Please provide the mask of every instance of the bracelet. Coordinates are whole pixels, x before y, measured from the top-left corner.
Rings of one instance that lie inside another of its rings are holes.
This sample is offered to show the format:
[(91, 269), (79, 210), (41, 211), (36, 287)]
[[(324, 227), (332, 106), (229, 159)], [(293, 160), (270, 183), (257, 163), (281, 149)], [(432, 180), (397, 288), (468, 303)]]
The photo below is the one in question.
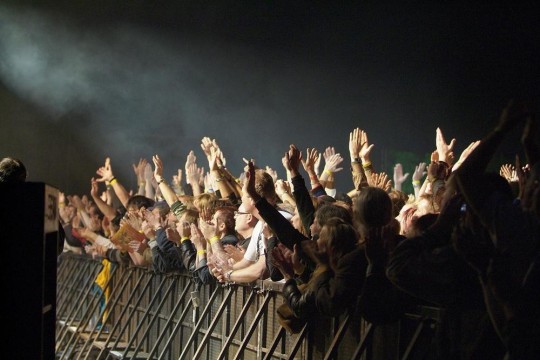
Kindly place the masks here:
[(220, 237), (217, 235), (214, 236), (209, 239), (209, 243), (211, 244), (215, 243), (215, 242), (220, 240)]
[(231, 276), (234, 271), (235, 270), (231, 270), (227, 272), (225, 276), (227, 281), (231, 282), (229, 281), (231, 281)]
[(181, 243), (187, 240), (189, 240), (189, 237), (181, 237), (180, 241)]
[(117, 182), (117, 181), (116, 177), (113, 177), (109, 182), (110, 185), (112, 185)]
[(144, 181), (140, 182), (139, 181), (138, 185), (141, 186), (145, 185), (147, 183)]
[(163, 178), (159, 181), (157, 181), (158, 186), (159, 185), (165, 181), (165, 179)]
[(333, 174), (332, 171), (331, 171), (327, 169), (326, 168), (323, 172), (330, 176), (334, 175)]
[(369, 161), (366, 162), (361, 165), (365, 168), (367, 168), (371, 166), (373, 164)]
[(413, 186), (418, 187), (416, 186), (420, 186), (420, 181), (418, 180), (413, 180), (412, 182)]
[(199, 249), (201, 250), (197, 250), (197, 255), (202, 255), (206, 253), (206, 250), (204, 249)]
[(65, 203), (60, 203), (59, 202), (58, 207), (61, 208), (65, 207)]

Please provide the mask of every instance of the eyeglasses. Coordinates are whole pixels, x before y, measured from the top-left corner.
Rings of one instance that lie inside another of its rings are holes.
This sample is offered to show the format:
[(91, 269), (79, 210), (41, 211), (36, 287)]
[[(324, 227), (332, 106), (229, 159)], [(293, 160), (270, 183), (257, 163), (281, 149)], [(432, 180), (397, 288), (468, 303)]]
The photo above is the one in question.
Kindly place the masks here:
[(246, 212), (235, 211), (234, 214), (235, 218), (237, 216), (243, 215), (246, 215), (251, 214)]

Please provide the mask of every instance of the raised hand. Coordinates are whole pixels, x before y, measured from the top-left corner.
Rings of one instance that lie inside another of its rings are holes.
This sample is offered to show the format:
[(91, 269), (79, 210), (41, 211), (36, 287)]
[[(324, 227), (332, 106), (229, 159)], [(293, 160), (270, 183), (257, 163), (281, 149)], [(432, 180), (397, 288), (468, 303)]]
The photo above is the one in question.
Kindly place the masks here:
[(251, 159), (249, 160), (245, 158), (242, 158), (242, 159), (245, 164), (243, 171), (246, 172), (250, 169), (249, 168), (248, 165), (250, 161), (252, 162), (255, 167), (256, 168), (257, 168), (255, 164), (255, 159)]
[(95, 180), (99, 182), (111, 181), (114, 177), (111, 165), (111, 161), (109, 157), (107, 157), (105, 161), (105, 165), (101, 167), (95, 172), (101, 177)]
[(349, 139), (349, 150), (351, 161), (355, 161), (355, 159), (359, 158), (360, 151), (362, 147), (362, 130), (359, 128), (355, 128), (354, 130), (350, 132)]
[[(196, 169), (196, 158), (195, 154), (193, 150), (191, 150), (188, 154), (186, 160), (185, 166), (186, 176), (186, 183), (189, 184), (190, 184), (190, 180), (188, 176), (189, 168), (193, 168), (193, 164), (194, 165)], [(196, 181), (195, 185), (197, 183)]]
[(146, 166), (149, 162), (145, 159), (140, 157), (138, 164), (132, 164), (133, 169), (139, 183), (143, 182), (145, 178), (144, 174)]
[(200, 172), (198, 168), (196, 163), (192, 163), (186, 167), (186, 181), (187, 183), (192, 185), (193, 186), (199, 184), (199, 180)]
[(90, 193), (93, 198), (95, 198), (99, 197), (99, 194), (98, 183), (94, 177), (92, 177), (91, 180), (91, 188)]
[(335, 173), (340, 171), (344, 168), (338, 166), (343, 162), (343, 159), (339, 153), (334, 154), (330, 155), (329, 156), (325, 158), (325, 167), (323, 171), (323, 172), (328, 171), (332, 173)]
[(452, 165), (449, 161), (449, 154), (452, 152), (456, 142), (456, 139), (454, 138), (447, 144), (441, 129), (437, 126), (436, 133), (436, 149), (439, 157), (439, 161), (443, 161), (452, 166)]
[(252, 161), (248, 161), (248, 170), (246, 173), (246, 179), (244, 182), (243, 188), (243, 192), (248, 194), (252, 199), (255, 203), (257, 201), (262, 197), (257, 193), (255, 185), (255, 169), (254, 165)]
[(412, 178), (413, 183), (415, 182), (419, 185), (423, 178), (426, 174), (425, 169), (426, 171), (427, 164), (424, 162), (420, 162), (419, 164), (415, 166), (415, 169), (413, 173)]
[(399, 191), (401, 191), (403, 182), (408, 178), (409, 174), (410, 173), (407, 173), (403, 174), (403, 170), (402, 165), (401, 163), (397, 163), (394, 167), (393, 179), (394, 181), (394, 188)]
[(517, 182), (518, 178), (516, 170), (513, 164), (502, 164), (500, 168), (499, 174), (506, 179), (509, 183), (512, 182)]
[[(319, 154), (317, 149), (315, 148), (307, 148), (306, 151), (306, 155), (305, 159), (302, 159), (301, 162), (304, 169), (308, 174), (316, 174), (315, 168), (315, 164), (318, 158), (319, 159), (320, 158), (322, 154)], [(290, 150), (289, 153), (290, 155)]]
[(370, 156), (372, 150), (374, 146), (374, 144), (369, 144), (368, 136), (366, 132), (362, 130), (361, 133), (361, 147), (359, 153), (359, 158), (360, 156), (362, 162), (365, 164), (371, 163)]
[(219, 150), (219, 147), (217, 143), (216, 139), (211, 139), (208, 137), (203, 137), (201, 141), (201, 148), (205, 154), (208, 160), (210, 158), (212, 150), (213, 151)]
[(391, 190), (392, 186), (392, 181), (390, 180), (385, 172), (380, 172), (382, 173), (373, 173), (372, 175), (371, 182), (372, 186), (380, 188), (388, 192)]
[(155, 180), (159, 183), (164, 180), (163, 177), (163, 163), (159, 156), (160, 155), (155, 154), (152, 158), (155, 167), (154, 170), (154, 176)]

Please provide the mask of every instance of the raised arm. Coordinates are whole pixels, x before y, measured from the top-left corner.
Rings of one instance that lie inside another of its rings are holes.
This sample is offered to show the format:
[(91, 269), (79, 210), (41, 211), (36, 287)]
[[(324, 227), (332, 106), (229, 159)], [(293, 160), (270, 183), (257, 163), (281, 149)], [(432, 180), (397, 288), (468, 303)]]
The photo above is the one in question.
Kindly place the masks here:
[(158, 155), (154, 155), (152, 159), (155, 166), (154, 173), (154, 177), (165, 200), (170, 207), (175, 216), (176, 216), (179, 220), (186, 208), (186, 206), (181, 202), (179, 200), (176, 194), (172, 188), (168, 184), (165, 180), (163, 176), (163, 165), (162, 161)]
[(109, 205), (100, 197), (98, 187), (98, 182), (94, 179), (96, 178), (91, 178), (91, 188), (90, 195), (91, 195), (94, 202), (102, 213), (109, 219), (112, 220), (116, 215), (116, 213), (115, 208)]
[(111, 161), (109, 157), (107, 157), (104, 166), (99, 168), (96, 173), (101, 177), (95, 180), (101, 182), (105, 182), (112, 186), (115, 193), (118, 198), (124, 207), (127, 207), (127, 203), (130, 197), (129, 193), (114, 175), (112, 170)]
[(350, 132), (349, 137), (349, 151), (351, 163), (352, 180), (356, 191), (360, 191), (364, 187), (368, 186), (368, 182), (362, 165), (362, 161), (360, 155), (360, 151), (362, 148), (362, 131), (359, 127)]
[(137, 193), (139, 195), (145, 195), (146, 182), (144, 174), (146, 163), (147, 165), (147, 160), (143, 158), (140, 158), (138, 163), (136, 164), (132, 164), (132, 167), (137, 179), (138, 188)]

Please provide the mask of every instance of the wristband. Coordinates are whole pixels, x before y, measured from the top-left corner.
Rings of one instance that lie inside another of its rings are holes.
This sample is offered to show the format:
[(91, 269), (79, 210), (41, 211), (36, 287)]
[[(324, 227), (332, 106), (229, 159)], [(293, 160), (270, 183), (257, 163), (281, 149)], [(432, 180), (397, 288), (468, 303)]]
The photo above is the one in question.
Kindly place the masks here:
[(116, 177), (113, 177), (109, 182), (110, 185), (112, 185), (117, 182), (117, 181)]
[(227, 281), (230, 282), (231, 280), (231, 276), (234, 271), (235, 270), (231, 270), (227, 272), (225, 276)]
[(157, 181), (158, 186), (159, 185), (165, 181), (165, 179), (163, 178), (159, 181)]
[(206, 250), (202, 249), (198, 250), (197, 251), (197, 255), (201, 255), (206, 254)]
[(369, 161), (366, 162), (361, 165), (365, 168), (366, 168), (370, 167), (372, 163)]
[(220, 240), (220, 237), (216, 235), (214, 236), (209, 239), (209, 243), (211, 244), (215, 243), (215, 242)]
[(325, 169), (324, 172), (325, 173), (330, 176), (332, 176), (333, 175), (332, 171), (331, 171), (327, 169)]
[(187, 240), (189, 240), (189, 237), (181, 237), (180, 241), (181, 243)]

